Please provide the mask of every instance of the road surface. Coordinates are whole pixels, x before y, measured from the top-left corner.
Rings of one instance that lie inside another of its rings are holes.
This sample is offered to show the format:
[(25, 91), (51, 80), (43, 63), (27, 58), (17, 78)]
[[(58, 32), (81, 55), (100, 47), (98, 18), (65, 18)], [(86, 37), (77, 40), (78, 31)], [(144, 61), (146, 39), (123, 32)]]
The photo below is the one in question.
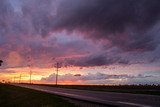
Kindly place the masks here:
[(79, 100), (93, 102), (93, 103), (97, 103), (107, 105), (111, 105), (121, 107), (160, 107), (160, 96), (152, 95), (137, 94), (123, 93), (105, 92), (92, 91), (82, 90), (73, 89), (57, 88), (49, 86), (32, 85), (26, 84), (16, 84), (14, 85), (19, 86), (32, 89), (41, 91), (58, 95), (65, 97), (66, 97)]

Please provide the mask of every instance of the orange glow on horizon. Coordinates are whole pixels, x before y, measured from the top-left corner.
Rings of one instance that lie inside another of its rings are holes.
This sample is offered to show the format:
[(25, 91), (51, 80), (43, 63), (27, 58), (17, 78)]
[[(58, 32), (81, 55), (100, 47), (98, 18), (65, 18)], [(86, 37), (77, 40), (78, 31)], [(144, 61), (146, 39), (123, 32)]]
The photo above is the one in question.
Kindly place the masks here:
[[(30, 68), (28, 67), (19, 67), (15, 68), (9, 68), (5, 69), (8, 71), (12, 71), (14, 72), (5, 73), (5, 71), (0, 73), (0, 81), (4, 80), (12, 82), (19, 82), (19, 80), (23, 83), (28, 83), (28, 82), (30, 78)], [(31, 69), (32, 75), (32, 79), (33, 83), (44, 83), (40, 80), (42, 79), (40, 78), (47, 77), (52, 74), (55, 73), (56, 73), (56, 68), (44, 68), (32, 67)], [(59, 75), (63, 75), (67, 73), (77, 74), (78, 73), (82, 73), (79, 69), (78, 67), (68, 67), (66, 68), (60, 68), (59, 71)], [(75, 83), (77, 82), (69, 81), (62, 81), (64, 82), (58, 81), (62, 84), (70, 84)], [(21, 81), (20, 78), (20, 74), (21, 76)]]

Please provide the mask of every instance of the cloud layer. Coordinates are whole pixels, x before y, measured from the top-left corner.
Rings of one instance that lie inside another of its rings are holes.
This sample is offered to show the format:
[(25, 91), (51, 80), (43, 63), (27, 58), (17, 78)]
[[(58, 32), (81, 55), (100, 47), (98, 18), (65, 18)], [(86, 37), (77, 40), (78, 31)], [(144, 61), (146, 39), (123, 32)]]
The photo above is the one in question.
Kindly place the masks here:
[(117, 46), (121, 48), (126, 51), (148, 51), (153, 50), (157, 47), (159, 43), (156, 42), (155, 37), (156, 36), (149, 32), (159, 20), (160, 18), (160, 8), (159, 6), (160, 2), (157, 0), (153, 1), (147, 0), (142, 0), (138, 1), (132, 0), (125, 0), (121, 1), (113, 0), (101, 0), (103, 1), (96, 0), (90, 1), (80, 0), (76, 0), (76, 3), (74, 0), (64, 1), (62, 0), (59, 5), (58, 9), (57, 10), (57, 16), (59, 16), (56, 21), (55, 28), (59, 30), (59, 29), (63, 29), (68, 31), (70, 32), (76, 30), (82, 32), (86, 37), (91, 38), (95, 40), (105, 39), (105, 40), (110, 42), (112, 46)]
[[(85, 75), (77, 74), (69, 74), (59, 75), (58, 77), (58, 81), (61, 83), (65, 83), (66, 81), (75, 82), (81, 82), (85, 84), (88, 81), (90, 81), (91, 84), (95, 82), (92, 81), (104, 81), (105, 84), (113, 83), (116, 84), (120, 83), (123, 84), (134, 84), (134, 82), (132, 82), (132, 80), (134, 81), (139, 79), (139, 80), (137, 83), (136, 81), (135, 84), (139, 84), (143, 82), (143, 79), (156, 78), (158, 78), (158, 76), (146, 75), (138, 74), (140, 75), (126, 75), (128, 74), (115, 75), (100, 73), (90, 73)], [(40, 81), (47, 82), (51, 82), (51, 83), (55, 82), (55, 80), (56, 74), (52, 74), (48, 77), (40, 79), (42, 80)], [(153, 82), (152, 80), (151, 85)], [(117, 82), (117, 83), (114, 82), (118, 81)], [(109, 81), (111, 82), (108, 82)]]
[[(28, 62), (27, 63), (28, 57), (32, 57), (32, 62), (34, 66), (43, 67), (48, 67), (47, 63), (51, 63), (52, 59), (58, 59), (63, 58), (64, 63), (67, 65), (78, 66), (82, 67), (99, 66), (119, 64), (122, 65), (127, 65), (135, 63), (148, 62), (148, 63), (155, 62), (155, 55), (160, 52), (159, 43), (160, 27), (159, 23), (160, 17), (160, 0), (125, 0), (121, 1), (113, 0), (94, 0), (90, 1), (82, 0), (29, 0), (17, 0), (13, 1), (9, 0), (0, 0), (0, 55), (5, 61), (4, 65), (9, 66), (27, 66)], [(157, 61), (159, 61), (159, 57), (156, 57)], [(15, 57), (17, 60), (14, 62)]]

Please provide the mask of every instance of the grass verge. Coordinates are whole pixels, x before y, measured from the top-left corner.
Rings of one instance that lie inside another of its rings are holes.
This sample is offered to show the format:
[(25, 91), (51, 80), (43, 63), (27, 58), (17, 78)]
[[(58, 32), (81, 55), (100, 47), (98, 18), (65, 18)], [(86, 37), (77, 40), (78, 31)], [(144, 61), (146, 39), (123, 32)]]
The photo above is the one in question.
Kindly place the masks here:
[(42, 92), (33, 90), (32, 89), (28, 89), (15, 86), (4, 84), (0, 84), (0, 106), (3, 107), (75, 107), (75, 105), (63, 99), (58, 96), (47, 93)]

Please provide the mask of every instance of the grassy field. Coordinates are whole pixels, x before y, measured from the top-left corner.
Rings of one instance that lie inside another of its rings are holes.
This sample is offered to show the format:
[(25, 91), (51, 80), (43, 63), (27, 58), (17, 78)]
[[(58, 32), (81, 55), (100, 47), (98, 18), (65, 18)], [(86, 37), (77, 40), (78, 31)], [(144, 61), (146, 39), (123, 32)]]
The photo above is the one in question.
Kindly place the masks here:
[(46, 93), (41, 92), (32, 90), (33, 89), (29, 89), (18, 87), (5, 84), (0, 84), (0, 107), (75, 107), (74, 105), (63, 99), (62, 99), (59, 97), (55, 95), (53, 95)]
[[(111, 92), (118, 92), (125, 93), (140, 94), (145, 94), (156, 95), (160, 95), (160, 86), (150, 85), (127, 85), (113, 86), (97, 85), (60, 85), (56, 86), (54, 85), (46, 85), (49, 86), (53, 87), (66, 88), (74, 89), (87, 90), (96, 91)], [(43, 85), (42, 83), (41, 85)]]

